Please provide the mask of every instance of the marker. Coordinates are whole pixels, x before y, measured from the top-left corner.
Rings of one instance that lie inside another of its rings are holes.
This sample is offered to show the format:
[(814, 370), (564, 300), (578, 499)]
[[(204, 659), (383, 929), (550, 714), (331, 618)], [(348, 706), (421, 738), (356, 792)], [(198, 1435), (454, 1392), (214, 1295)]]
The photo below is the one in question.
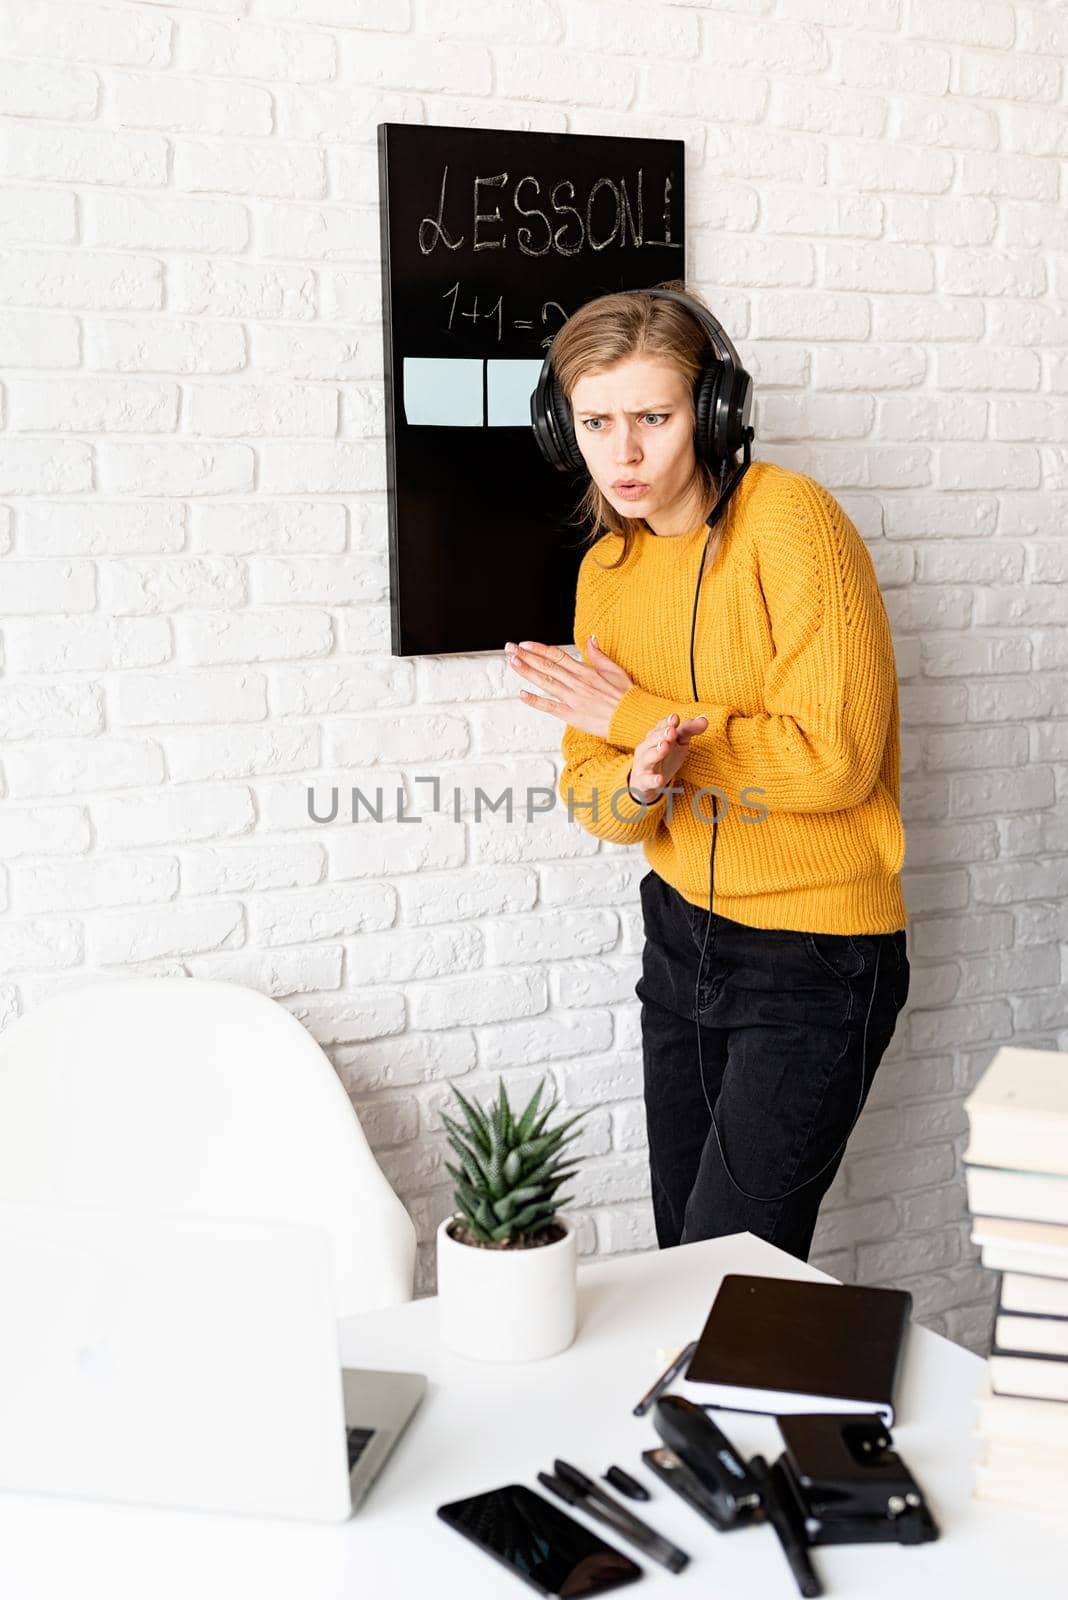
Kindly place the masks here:
[(694, 1340), (687, 1344), (671, 1364), (665, 1370), (652, 1387), (633, 1408), (633, 1416), (644, 1416), (663, 1392), (679, 1375), (688, 1364), (697, 1346), (698, 1341)]

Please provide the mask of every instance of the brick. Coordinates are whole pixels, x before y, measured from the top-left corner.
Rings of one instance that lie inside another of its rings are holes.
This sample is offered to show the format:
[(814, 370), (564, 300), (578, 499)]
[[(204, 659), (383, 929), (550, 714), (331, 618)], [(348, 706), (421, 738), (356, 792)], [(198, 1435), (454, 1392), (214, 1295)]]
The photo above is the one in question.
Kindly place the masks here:
[(69, 120), (87, 121), (96, 115), (101, 82), (97, 73), (80, 67), (11, 59), (0, 62), (0, 115), (47, 118), (52, 121)]
[(298, 444), (278, 443), (263, 457), (260, 489), (267, 494), (314, 494), (347, 493), (380, 490), (385, 487), (385, 463), (383, 454), (377, 445), (339, 441), (329, 444), (311, 442)]
[(171, 733), (164, 731), (160, 736), (170, 778), (181, 783), (285, 773), (304, 775), (318, 766), (321, 735), (319, 727), (270, 725), (264, 727), (199, 728)]
[(1041, 480), (1041, 465), (1037, 449), (995, 445), (949, 444), (941, 446), (938, 455), (938, 482), (942, 489), (965, 489), (1037, 487)]
[(409, 662), (391, 658), (383, 661), (329, 662), (271, 668), (270, 678), (272, 707), (280, 715), (315, 715), (331, 713), (357, 712), (371, 704), (381, 708), (411, 705), (413, 698), (413, 676)]
[[(655, 61), (692, 59), (700, 53), (699, 19), (675, 10), (658, 14), (638, 5), (615, 4), (607, 6), (593, 4), (574, 9), (568, 18), (567, 33), (568, 48), (599, 57), (616, 55), (629, 56), (648, 54)], [(482, 6), (487, 15), (495, 8)], [(740, 64), (736, 57), (731, 57), (732, 64)], [(550, 44), (554, 42), (550, 33), (546, 40)]]
[[(19, 495), (73, 494), (88, 491), (93, 487), (93, 457), (90, 447), (82, 441), (67, 442), (48, 439), (9, 439), (0, 440), (0, 493)], [(34, 609), (56, 609), (42, 603)], [(41, 573), (42, 584), (47, 575)]]
[(306, 1000), (298, 996), (287, 1000), (286, 1007), (322, 1046), (374, 1038), (400, 1031), (404, 1023), (405, 1006), (404, 997), (398, 992), (368, 990), (357, 994), (344, 994), (336, 998)]
[[(334, 323), (330, 326), (289, 328), (258, 325), (251, 328), (251, 353), (253, 365), (259, 372), (281, 374), (287, 381), (306, 379), (338, 379), (348, 381), (377, 376), (381, 366), (381, 340), (377, 331)], [(381, 473), (375, 470), (369, 451), (364, 446), (365, 454), (356, 454), (355, 461), (364, 463), (366, 481), (359, 485), (363, 488), (386, 488)], [(292, 493), (297, 491), (279, 487), (279, 492)], [(299, 463), (300, 454), (294, 454), (293, 463)]]
[(105, 492), (122, 494), (189, 495), (243, 493), (251, 489), (253, 481), (254, 453), (247, 445), (171, 441), (151, 444), (108, 442), (97, 448), (100, 483)]
[[(552, 1014), (532, 1019), (522, 1019), (482, 1028), (479, 1033), (479, 1063), (498, 1069), (504, 1066), (522, 1064), (531, 1060), (568, 1062), (577, 1056), (587, 1057), (592, 1053), (606, 1049), (613, 1038), (611, 1015), (605, 1010), (590, 1011), (576, 1013)], [(589, 1103), (585, 1099), (574, 1098), (569, 1087), (569, 1072), (566, 1067), (558, 1070), (563, 1094), (573, 1104)]]
[(108, 562), (101, 571), (101, 604), (113, 615), (170, 614), (187, 608), (219, 611), (241, 606), (246, 599), (243, 565), (233, 558), (176, 555), (157, 559), (122, 559)]
[(630, 1001), (633, 994), (637, 975), (635, 963), (631, 960), (585, 958), (569, 960), (566, 964), (550, 970), (550, 984), (554, 1003), (564, 1008), (591, 1006), (601, 1006)]
[(776, 79), (771, 85), (770, 104), (770, 121), (777, 126), (813, 133), (826, 133), (836, 137), (877, 138), (884, 133), (888, 112), (888, 101), (881, 96), (856, 92), (838, 85), (796, 81), (784, 76)]
[(964, 154), (960, 158), (959, 186), (962, 194), (1001, 195), (1024, 200), (1055, 200), (1058, 188), (1058, 169), (1056, 161), (1012, 154)]
[[(136, 186), (140, 188), (158, 187), (167, 183), (167, 146), (162, 138), (94, 128), (66, 129), (60, 126), (37, 126), (28, 122), (8, 125), (0, 150), (0, 176), (35, 181)], [(103, 238), (102, 243), (122, 242)]]
[(335, 76), (337, 63), (336, 42), (329, 34), (257, 25), (244, 17), (233, 23), (185, 16), (177, 37), (175, 61), (180, 71), (217, 75), (226, 79), (247, 77), (258, 80), (300, 83), (323, 82)]
[(90, 196), (85, 207), (85, 241), (91, 245), (137, 249), (231, 254), (243, 252), (249, 241), (249, 221), (246, 207), (230, 200), (146, 197), (109, 194)]
[(16, 867), (12, 875), (13, 905), (23, 913), (67, 912), (76, 911), (94, 912), (99, 908), (134, 904), (145, 905), (172, 899), (178, 892), (178, 861), (172, 856), (102, 855), (90, 860), (43, 863)]
[(100, 732), (103, 727), (103, 711), (98, 688), (78, 682), (57, 685), (15, 682), (0, 686), (0, 738), (5, 742), (32, 738), (37, 736), (54, 737), (89, 735)]
[[(420, 822), (377, 820), (361, 811), (358, 821), (342, 829), (342, 823), (349, 821), (338, 797), (339, 824), (326, 836), (331, 878), (349, 879), (442, 870), (462, 866), (465, 859), (465, 831), (463, 825), (451, 820), (417, 812)], [(325, 814), (325, 796), (316, 794), (317, 814)], [(370, 802), (377, 806), (377, 798), (361, 783), (360, 788)]]
[(377, 249), (379, 220), (375, 209), (324, 204), (304, 205), (267, 202), (260, 209), (260, 253), (266, 258), (276, 257), (314, 262), (333, 260), (372, 260)]
[(88, 322), (86, 330), (86, 365), (91, 369), (119, 372), (160, 372), (178, 375), (196, 373), (233, 373), (246, 365), (246, 344), (244, 331), (239, 325), (183, 320), (176, 318), (127, 320), (114, 318), (106, 321)]
[(201, 317), (219, 317), (263, 321), (275, 318), (291, 321), (315, 318), (317, 303), (317, 278), (310, 267), (180, 256), (168, 264), (169, 306), (173, 311)]
[(13, 382), (9, 387), (10, 418), (8, 424), (12, 431), (103, 433), (173, 433), (178, 423), (178, 385), (78, 380), (26, 380)]
[(285, 610), (271, 611), (245, 610), (211, 616), (184, 616), (174, 619), (174, 629), (183, 659), (199, 666), (257, 661), (292, 661), (307, 656), (326, 656), (334, 642), (328, 613), (287, 605)]
[(390, 926), (395, 915), (396, 892), (384, 883), (363, 886), (322, 884), (313, 888), (265, 894), (250, 900), (248, 905), (249, 943), (275, 946), (335, 938)]
[(341, 946), (320, 945), (304, 949), (273, 951), (238, 950), (234, 951), (215, 951), (184, 956), (182, 965), (189, 976), (239, 984), (255, 989), (277, 999), (309, 992), (340, 988), (343, 957)]
[(469, 924), (416, 932), (395, 929), (380, 933), (360, 934), (348, 940), (345, 947), (349, 970), (358, 976), (360, 984), (395, 984), (467, 973), (484, 964), (484, 940), (481, 930)]
[(322, 153), (310, 146), (284, 144), (273, 140), (268, 144), (242, 144), (231, 141), (178, 139), (174, 148), (174, 185), (177, 190), (193, 193), (213, 192), (230, 194), (290, 198), (314, 198), (326, 193), (326, 172)]
[(1061, 72), (1058, 62), (1039, 56), (1028, 56), (1018, 53), (984, 53), (964, 51), (957, 55), (958, 92), (971, 97), (1002, 100), (1017, 99), (1028, 103), (1057, 101), (1060, 92)]
[[(183, 892), (192, 895), (306, 887), (320, 882), (325, 873), (325, 853), (318, 843), (264, 839), (254, 844), (234, 844), (208, 845), (184, 851), (181, 857), (181, 879)], [(333, 957), (341, 967), (342, 946), (335, 946)], [(315, 983), (314, 988), (337, 986)], [(308, 951), (309, 961), (314, 952)]]
[(272, 132), (273, 115), (270, 92), (257, 86), (165, 75), (127, 73), (116, 78), (113, 89), (112, 115), (117, 126), (217, 135), (248, 136), (268, 135)]
[(605, 1256), (631, 1253), (653, 1249), (656, 1243), (654, 1222), (651, 1204), (645, 1203), (619, 1204), (597, 1209), (592, 1214), (596, 1224), (598, 1255)]
[(531, 908), (537, 894), (536, 875), (532, 869), (520, 867), (480, 868), (470, 867), (461, 874), (430, 874), (399, 883), (398, 894), (405, 922), (422, 926), (458, 918), (480, 917)]
[(476, 1047), (473, 1033), (468, 1028), (445, 1032), (423, 1033), (412, 1030), (394, 1038), (381, 1038), (370, 1041), (356, 1049), (341, 1049), (333, 1051), (333, 1058), (342, 1081), (350, 1093), (361, 1093), (383, 1088), (457, 1078), (472, 1070), (476, 1063)]
[(338, 503), (286, 500), (275, 504), (231, 501), (222, 506), (201, 502), (191, 508), (191, 546), (222, 555), (280, 554), (289, 551), (323, 554), (343, 552), (346, 541), (346, 518), (344, 505)]
[(241, 436), (335, 436), (338, 422), (338, 391), (322, 386), (242, 384), (189, 385), (185, 389), (185, 420), (189, 432), (214, 438)]
[(109, 63), (115, 65), (168, 65), (171, 59), (172, 20), (168, 16), (126, 9), (119, 11), (103, 6), (50, 4), (39, 0), (31, 7), (9, 7), (0, 17), (0, 47), (12, 54)]
[(159, 845), (175, 847), (185, 842), (234, 836), (249, 832), (256, 819), (247, 786), (234, 785), (229, 787), (202, 787), (183, 793), (169, 790), (154, 794), (120, 797), (106, 797), (96, 802), (95, 811), (96, 830), (100, 844), (106, 847), (125, 848)]
[(599, 954), (614, 947), (618, 936), (618, 925), (614, 914), (607, 910), (573, 910), (561, 914), (556, 912), (543, 915), (528, 913), (506, 919), (491, 919), (484, 924), (487, 964), (496, 967), (518, 963)]
[(5, 917), (0, 923), (0, 973), (35, 972), (74, 967), (81, 961), (83, 953), (83, 935), (80, 920), (69, 917), (44, 917), (24, 919)]
[(231, 948), (243, 942), (243, 915), (239, 903), (213, 901), (208, 904), (189, 903), (102, 916), (93, 919), (89, 940), (90, 958), (101, 963), (124, 963), (219, 948)]
[(27, 556), (115, 556), (177, 552), (184, 543), (185, 514), (183, 506), (159, 501), (138, 504), (94, 502), (65, 503), (34, 499), (19, 510), (19, 548)]
[[(94, 563), (84, 560), (20, 560), (6, 559), (3, 570), (3, 607), (6, 617), (60, 612), (67, 613), (91, 611), (95, 606), (96, 588)], [(4, 448), (0, 445), (0, 467)]]
[(31, 809), (20, 809), (8, 800), (0, 814), (0, 857), (8, 863), (24, 856), (76, 855), (89, 850), (91, 837), (87, 810), (80, 806), (36, 806)]
[(54, 316), (20, 312), (0, 313), (0, 363), (10, 371), (19, 368), (69, 368), (78, 366), (80, 361), (78, 321), (73, 317)]
[(232, 671), (175, 671), (163, 674), (140, 673), (117, 683), (113, 702), (115, 720), (130, 726), (258, 722), (267, 717), (266, 679), (264, 674), (240, 669)]
[(164, 774), (162, 755), (157, 745), (149, 740), (125, 739), (107, 734), (85, 739), (42, 739), (8, 751), (6, 766), (10, 794), (16, 798), (55, 797), (162, 783)]
[(0, 303), (44, 309), (49, 307), (84, 310), (156, 309), (162, 304), (162, 262), (123, 254), (109, 255), (103, 252), (10, 250), (0, 264)]
[[(36, 195), (23, 188), (13, 188), (0, 192), (0, 242), (13, 245), (24, 244), (73, 243), (77, 234), (76, 196), (59, 190), (46, 190)], [(42, 365), (56, 365), (55, 360), (45, 360)]]
[(843, 38), (840, 42), (837, 65), (838, 80), (851, 87), (873, 88), (934, 95), (944, 94), (948, 91), (952, 58), (949, 51), (922, 44), (902, 44), (894, 40), (881, 40), (858, 36)]

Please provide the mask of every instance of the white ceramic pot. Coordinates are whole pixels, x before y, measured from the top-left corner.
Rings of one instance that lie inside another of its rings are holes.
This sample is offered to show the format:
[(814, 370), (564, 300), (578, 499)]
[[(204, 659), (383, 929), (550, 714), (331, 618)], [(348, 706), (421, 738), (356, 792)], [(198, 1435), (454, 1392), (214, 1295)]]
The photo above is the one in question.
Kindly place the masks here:
[(576, 1241), (574, 1225), (564, 1213), (558, 1213), (555, 1220), (565, 1229), (565, 1237), (551, 1244), (518, 1250), (486, 1250), (462, 1243), (448, 1236), (449, 1217), (439, 1225), (437, 1236), (437, 1284), (440, 1338), (451, 1351), (476, 1360), (499, 1362), (524, 1362), (551, 1356), (571, 1345), (576, 1333)]

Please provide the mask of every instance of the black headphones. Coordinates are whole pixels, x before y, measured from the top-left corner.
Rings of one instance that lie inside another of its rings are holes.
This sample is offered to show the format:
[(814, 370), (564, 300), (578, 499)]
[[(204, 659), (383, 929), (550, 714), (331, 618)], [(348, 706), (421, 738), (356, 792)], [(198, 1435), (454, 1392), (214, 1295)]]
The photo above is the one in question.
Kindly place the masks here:
[[(713, 353), (705, 359), (694, 386), (695, 452), (720, 476), (739, 450), (747, 447), (754, 434), (749, 426), (753, 388), (752, 378), (743, 368), (733, 344), (716, 318), (703, 306), (681, 292), (653, 287), (637, 291), (653, 298), (671, 299), (689, 311), (707, 332)], [(564, 396), (552, 368), (550, 347), (529, 404), (534, 434), (544, 459), (562, 473), (588, 470), (577, 445), (570, 402)]]

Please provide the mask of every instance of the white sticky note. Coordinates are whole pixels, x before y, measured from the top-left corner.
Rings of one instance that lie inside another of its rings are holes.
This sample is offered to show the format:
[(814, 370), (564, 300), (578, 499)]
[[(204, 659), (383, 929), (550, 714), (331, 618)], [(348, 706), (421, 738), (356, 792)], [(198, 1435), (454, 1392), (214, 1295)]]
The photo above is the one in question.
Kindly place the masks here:
[(403, 363), (403, 409), (406, 422), (411, 426), (483, 427), (483, 397), (482, 360), (475, 358), (433, 358), (405, 357)]
[(516, 427), (531, 428), (530, 399), (539, 378), (543, 363), (536, 359), (490, 359), (486, 361), (487, 373), (487, 425), (491, 427)]

